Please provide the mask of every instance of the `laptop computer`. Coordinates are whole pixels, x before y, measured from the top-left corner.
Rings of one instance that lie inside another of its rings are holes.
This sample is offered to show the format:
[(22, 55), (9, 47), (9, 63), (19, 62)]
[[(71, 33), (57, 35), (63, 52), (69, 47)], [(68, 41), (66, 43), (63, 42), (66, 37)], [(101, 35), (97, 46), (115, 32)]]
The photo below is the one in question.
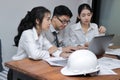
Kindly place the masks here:
[(92, 51), (98, 58), (102, 56), (105, 52), (105, 51), (108, 47), (112, 40), (114, 36), (114, 34), (111, 35), (99, 36), (93, 38), (88, 47), (88, 50)]

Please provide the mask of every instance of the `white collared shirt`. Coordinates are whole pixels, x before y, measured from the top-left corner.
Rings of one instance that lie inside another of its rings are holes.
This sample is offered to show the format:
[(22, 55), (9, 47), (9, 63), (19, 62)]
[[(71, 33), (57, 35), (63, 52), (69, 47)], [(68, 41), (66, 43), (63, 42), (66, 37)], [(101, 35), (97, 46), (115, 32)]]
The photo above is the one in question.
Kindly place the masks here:
[(60, 48), (61, 47), (65, 46), (64, 45), (64, 33), (65, 35), (64, 30), (61, 30), (57, 31), (55, 29), (51, 23), (49, 30), (45, 32), (45, 35), (47, 39), (51, 42), (51, 44), (56, 46), (55, 37), (52, 32), (54, 32), (54, 31), (59, 34), (57, 34), (57, 35)]
[(73, 46), (82, 45), (86, 43), (86, 42), (90, 42), (91, 41), (93, 37), (98, 36), (99, 36), (99, 33), (97, 24), (93, 23), (90, 23), (90, 26), (86, 34), (82, 29), (81, 24), (80, 22), (79, 22), (75, 24), (70, 26), (69, 28), (69, 32), (68, 35), (70, 36), (69, 39), (70, 37), (69, 41), (70, 39), (70, 44), (68, 44)]
[(59, 31), (55, 30), (55, 29), (51, 23), (50, 27), (50, 31), (53, 32), (59, 33)]
[(23, 32), (20, 39), (17, 53), (15, 56), (14, 55), (12, 59), (15, 60), (19, 60), (27, 57), (30, 58), (37, 60), (38, 59), (42, 59), (50, 57), (50, 55), (48, 51), (49, 48), (53, 46), (52, 45), (46, 38), (42, 33), (40, 36), (38, 36), (35, 28), (31, 29), (30, 29)]

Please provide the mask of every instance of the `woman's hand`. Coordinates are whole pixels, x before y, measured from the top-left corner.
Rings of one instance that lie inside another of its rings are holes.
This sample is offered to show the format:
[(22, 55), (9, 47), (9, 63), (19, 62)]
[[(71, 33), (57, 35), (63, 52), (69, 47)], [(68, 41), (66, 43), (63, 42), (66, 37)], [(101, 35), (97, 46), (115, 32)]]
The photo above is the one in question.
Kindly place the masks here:
[(99, 28), (99, 32), (100, 34), (104, 34), (106, 32), (106, 28), (104, 26), (100, 26)]

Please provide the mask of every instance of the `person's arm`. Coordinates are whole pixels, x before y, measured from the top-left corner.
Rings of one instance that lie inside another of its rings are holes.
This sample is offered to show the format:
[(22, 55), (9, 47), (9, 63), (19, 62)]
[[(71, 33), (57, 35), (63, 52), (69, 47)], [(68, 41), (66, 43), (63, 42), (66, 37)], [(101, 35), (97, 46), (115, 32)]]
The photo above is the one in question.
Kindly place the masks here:
[(69, 32), (69, 26), (67, 29), (66, 27), (63, 31), (65, 32), (61, 34), (63, 34), (63, 39), (62, 42), (63, 40), (63, 44), (64, 48), (66, 46), (72, 45), (70, 44), (71, 42)]
[(51, 56), (55, 57), (59, 57), (68, 58), (71, 53), (67, 53), (62, 51), (61, 49), (56, 47), (57, 46), (53, 46), (48, 50), (51, 55)]
[(48, 50), (51, 56), (55, 57), (59, 57), (68, 58), (70, 54), (70, 53), (63, 52), (62, 47), (59, 47), (59, 48), (55, 46), (51, 45), (53, 46), (48, 46), (52, 44), (45, 38), (44, 39), (46, 40), (44, 44), (47, 45)]
[(78, 38), (77, 34), (79, 33), (75, 33), (78, 31), (74, 31), (73, 27), (75, 26), (72, 26), (69, 30), (69, 41), (67, 41), (69, 44), (69, 46), (77, 46), (81, 44), (78, 39)]
[[(30, 58), (35, 60), (42, 59), (50, 57), (49, 51), (47, 50), (43, 50), (42, 43), (43, 42), (36, 43), (36, 42), (33, 37), (32, 34), (28, 33), (24, 33), (21, 37), (21, 41), (22, 39), (21, 44), (24, 44), (22, 46), (25, 52), (28, 56)], [(51, 45), (50, 44), (50, 46), (51, 46)]]

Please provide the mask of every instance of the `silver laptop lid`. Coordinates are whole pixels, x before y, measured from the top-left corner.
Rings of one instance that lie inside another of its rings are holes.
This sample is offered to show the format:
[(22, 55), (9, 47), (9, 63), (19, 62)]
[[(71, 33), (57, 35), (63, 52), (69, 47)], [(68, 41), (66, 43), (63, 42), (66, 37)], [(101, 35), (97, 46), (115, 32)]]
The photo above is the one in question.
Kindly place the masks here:
[(105, 51), (108, 47), (114, 36), (113, 33), (112, 35), (108, 35), (95, 37), (93, 38), (88, 47), (88, 50), (92, 51), (97, 57), (102, 56), (105, 52)]

